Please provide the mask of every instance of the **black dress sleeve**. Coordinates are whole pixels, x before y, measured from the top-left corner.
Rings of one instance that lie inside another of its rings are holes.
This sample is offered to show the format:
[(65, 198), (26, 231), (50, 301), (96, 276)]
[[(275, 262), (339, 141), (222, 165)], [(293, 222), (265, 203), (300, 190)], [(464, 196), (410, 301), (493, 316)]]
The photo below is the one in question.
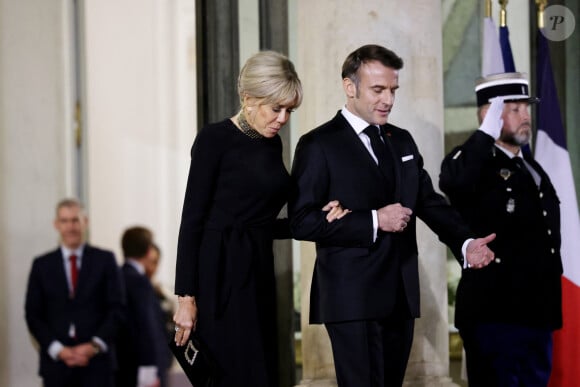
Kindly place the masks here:
[(197, 288), (197, 273), (199, 249), (203, 231), (204, 220), (215, 192), (215, 185), (220, 172), (220, 160), (226, 146), (226, 141), (221, 134), (221, 129), (213, 124), (199, 131), (191, 150), (191, 161), (184, 201), (178, 240), (176, 264), (175, 295), (195, 295)]

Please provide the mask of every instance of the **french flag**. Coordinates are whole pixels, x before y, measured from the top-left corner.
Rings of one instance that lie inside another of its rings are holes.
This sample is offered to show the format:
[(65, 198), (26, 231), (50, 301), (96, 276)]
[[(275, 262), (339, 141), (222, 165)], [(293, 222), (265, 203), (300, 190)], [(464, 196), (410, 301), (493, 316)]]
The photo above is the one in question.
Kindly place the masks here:
[(495, 24), (491, 17), (485, 17), (483, 21), (482, 52), (482, 76), (485, 77), (492, 74), (502, 73), (505, 72), (504, 68), (504, 64), (502, 56), (502, 51)]
[(550, 177), (560, 199), (561, 221), (561, 253), (564, 271), (562, 279), (563, 317), (563, 328), (554, 333), (553, 367), (549, 387), (569, 387), (578, 386), (580, 382), (580, 217), (569, 155), (567, 150), (565, 133), (554, 80), (547, 38), (538, 30), (537, 71), (537, 94), (540, 100), (537, 110), (537, 137), (535, 151), (535, 158), (543, 167)]
[(509, 30), (507, 26), (500, 26), (499, 31), (499, 42), (501, 49), (501, 53), (503, 61), (504, 67), (505, 72), (515, 72), (516, 70), (510, 43), (509, 38)]

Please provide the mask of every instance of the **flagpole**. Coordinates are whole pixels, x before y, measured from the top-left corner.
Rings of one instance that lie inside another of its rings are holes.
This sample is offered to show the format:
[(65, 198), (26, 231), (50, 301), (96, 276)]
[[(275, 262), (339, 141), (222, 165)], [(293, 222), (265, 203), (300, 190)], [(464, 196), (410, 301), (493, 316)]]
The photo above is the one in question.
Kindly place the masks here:
[(499, 39), (505, 72), (516, 72), (515, 63), (513, 57), (511, 46), (509, 42), (509, 30), (507, 26), (507, 9), (508, 0), (498, 0), (500, 7), (500, 12)]
[(492, 16), (492, 0), (486, 0), (485, 7), (485, 17), (487, 18), (491, 18)]
[(506, 27), (507, 25), (507, 9), (506, 11), (507, 4), (509, 0), (498, 0), (499, 3), (501, 7), (500, 12), (500, 27)]
[(544, 10), (547, 5), (547, 0), (536, 0), (536, 4), (538, 8), (537, 17), (538, 15), (538, 19), (537, 21), (539, 30), (544, 28)]

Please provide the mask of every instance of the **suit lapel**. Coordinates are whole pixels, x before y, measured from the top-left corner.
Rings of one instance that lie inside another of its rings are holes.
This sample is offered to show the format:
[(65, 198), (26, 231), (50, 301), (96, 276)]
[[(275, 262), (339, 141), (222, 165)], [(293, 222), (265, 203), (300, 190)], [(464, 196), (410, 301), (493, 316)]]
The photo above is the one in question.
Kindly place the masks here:
[(339, 111), (335, 118), (337, 121), (337, 125), (341, 130), (347, 147), (352, 147), (356, 155), (357, 159), (363, 159), (368, 166), (368, 169), (374, 173), (377, 179), (381, 179), (386, 182), (386, 178), (373, 158), (355, 131), (344, 117)]
[(54, 252), (53, 258), (54, 262), (52, 266), (55, 268), (54, 273), (47, 273), (51, 276), (54, 275), (53, 279), (55, 284), (61, 288), (62, 293), (66, 294), (67, 299), (69, 296), (69, 288), (66, 274), (65, 270), (66, 270), (64, 262), (64, 258), (60, 248)]
[(531, 174), (535, 173), (536, 174), (539, 181), (536, 182), (538, 187), (541, 186), (544, 181), (546, 181), (546, 176), (543, 169), (535, 159), (524, 154), (524, 158), (526, 162), (533, 170), (534, 171), (530, 171)]
[(352, 144), (352, 146), (355, 150), (356, 153), (360, 155), (360, 158), (366, 160), (370, 167), (372, 166), (377, 173), (382, 176), (375, 160), (373, 159), (355, 131), (341, 113), (339, 112), (337, 116), (339, 122), (339, 126), (343, 133), (345, 140), (346, 144)]
[(82, 260), (80, 270), (78, 276), (78, 280), (76, 292), (75, 297), (82, 295), (82, 294), (89, 284), (87, 283), (90, 281), (91, 277), (90, 273), (93, 272), (92, 267), (94, 262), (93, 258), (92, 251), (88, 245), (85, 245), (82, 256)]

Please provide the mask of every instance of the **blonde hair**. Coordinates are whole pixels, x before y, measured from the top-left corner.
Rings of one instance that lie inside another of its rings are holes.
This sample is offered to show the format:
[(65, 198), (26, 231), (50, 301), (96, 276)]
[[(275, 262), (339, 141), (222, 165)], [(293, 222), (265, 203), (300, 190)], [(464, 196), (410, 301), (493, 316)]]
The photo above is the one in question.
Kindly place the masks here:
[(243, 107), (245, 96), (261, 99), (263, 104), (270, 104), (291, 105), (296, 108), (301, 104), (303, 96), (302, 86), (294, 67), (293, 63), (284, 55), (273, 51), (262, 51), (255, 54), (248, 59), (242, 68), (239, 75), (237, 83), (241, 106)]

